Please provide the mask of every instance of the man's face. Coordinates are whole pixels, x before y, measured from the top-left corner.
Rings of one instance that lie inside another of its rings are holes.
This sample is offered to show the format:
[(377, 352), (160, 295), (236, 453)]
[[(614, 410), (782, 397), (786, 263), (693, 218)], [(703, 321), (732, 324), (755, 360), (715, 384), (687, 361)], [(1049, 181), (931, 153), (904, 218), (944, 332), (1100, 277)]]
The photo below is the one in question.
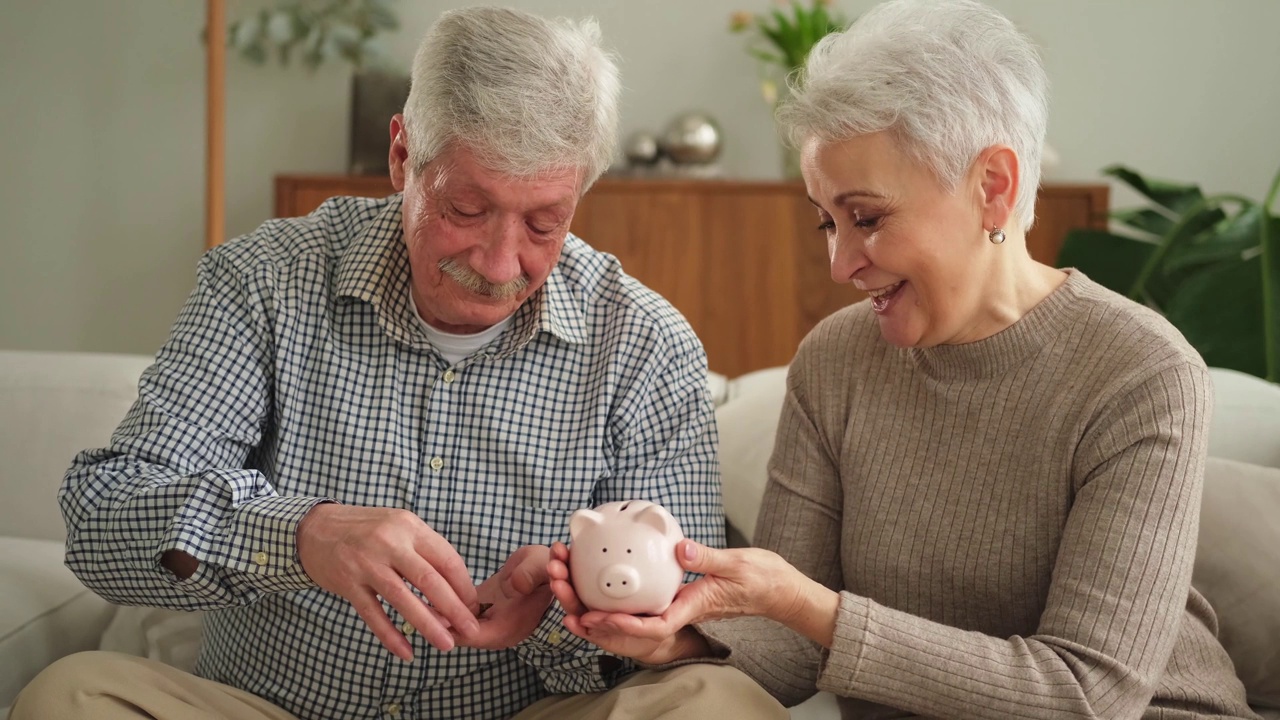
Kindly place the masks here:
[(394, 187), (403, 192), (403, 228), (411, 267), (413, 299), (423, 320), (441, 331), (458, 334), (478, 333), (509, 316), (543, 284), (558, 261), (578, 201), (582, 178), (581, 168), (556, 169), (533, 177), (510, 177), (482, 166), (468, 149), (460, 146), (431, 162), (421, 173), (413, 173), (409, 165), (401, 115), (392, 120), (391, 173)]

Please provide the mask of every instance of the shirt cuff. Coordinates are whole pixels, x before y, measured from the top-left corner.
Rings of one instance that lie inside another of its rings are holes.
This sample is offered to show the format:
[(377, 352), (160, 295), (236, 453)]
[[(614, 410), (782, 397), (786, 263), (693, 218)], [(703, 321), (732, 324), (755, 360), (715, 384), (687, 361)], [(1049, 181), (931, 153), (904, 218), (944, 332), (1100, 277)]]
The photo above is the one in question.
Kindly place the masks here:
[(872, 610), (872, 603), (869, 599), (847, 592), (841, 592), (831, 647), (825, 654), (816, 683), (818, 689), (843, 696), (850, 696), (857, 683), (857, 674), (862, 657)]
[(227, 571), (233, 584), (246, 585), (259, 592), (269, 593), (301, 590), (316, 586), (303, 568), (297, 550), (297, 529), (305, 515), (318, 504), (337, 501), (326, 498), (298, 496), (268, 496), (252, 500), (239, 506), (233, 514), (231, 525), (215, 553), (214, 562)]

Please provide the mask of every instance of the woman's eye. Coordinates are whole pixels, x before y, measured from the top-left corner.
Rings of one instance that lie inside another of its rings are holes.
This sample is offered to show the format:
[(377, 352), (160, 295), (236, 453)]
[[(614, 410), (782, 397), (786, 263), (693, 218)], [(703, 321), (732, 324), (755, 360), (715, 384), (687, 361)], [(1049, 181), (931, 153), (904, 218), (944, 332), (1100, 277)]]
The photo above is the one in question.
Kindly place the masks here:
[(881, 216), (872, 216), (870, 217), (860, 217), (856, 218), (855, 226), (864, 229), (872, 229), (876, 227), (881, 220)]
[(826, 220), (817, 225), (817, 230), (827, 232), (833, 231), (835, 228), (835, 224), (833, 220)]

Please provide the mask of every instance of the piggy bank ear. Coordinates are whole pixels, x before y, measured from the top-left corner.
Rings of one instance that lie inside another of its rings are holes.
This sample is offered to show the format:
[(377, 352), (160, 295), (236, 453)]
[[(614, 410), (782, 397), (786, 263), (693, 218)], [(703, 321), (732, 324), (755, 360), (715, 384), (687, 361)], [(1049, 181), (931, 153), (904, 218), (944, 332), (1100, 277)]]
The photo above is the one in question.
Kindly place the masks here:
[(675, 527), (673, 518), (661, 507), (657, 505), (649, 505), (635, 515), (633, 521), (654, 528), (661, 534), (666, 535)]
[(605, 518), (600, 513), (589, 509), (584, 509), (573, 512), (570, 521), (570, 534), (571, 538), (576, 540), (579, 535), (585, 532), (590, 528), (603, 524)]

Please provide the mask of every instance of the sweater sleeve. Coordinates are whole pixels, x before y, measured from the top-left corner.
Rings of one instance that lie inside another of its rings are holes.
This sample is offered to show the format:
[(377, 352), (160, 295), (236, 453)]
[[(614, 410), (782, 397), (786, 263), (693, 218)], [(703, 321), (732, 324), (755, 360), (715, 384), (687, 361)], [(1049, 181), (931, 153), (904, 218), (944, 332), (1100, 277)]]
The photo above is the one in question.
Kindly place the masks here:
[(1065, 524), (1045, 608), (1034, 636), (999, 638), (931, 622), (848, 593), (842, 594), (833, 644), (818, 677), (818, 688), (931, 716), (947, 718), (1139, 718), (1147, 706), (1171, 652), (1188, 595), (1196, 543), (1210, 407), (1210, 382), (1204, 366), (1184, 363), (1162, 369), (1116, 395), (1098, 411), (1085, 430), (1073, 461), (1074, 501)]
[[(801, 352), (790, 370), (787, 389), (754, 540), (756, 545), (775, 552), (810, 577), (836, 591), (842, 586), (839, 557), (841, 491), (839, 473), (832, 447), (821, 429), (807, 388), (811, 388), (810, 355)], [(822, 647), (777, 622), (762, 618), (741, 618), (699, 624), (697, 628), (720, 654), (727, 654), (728, 662), (752, 677), (784, 705), (794, 705), (814, 694)]]

